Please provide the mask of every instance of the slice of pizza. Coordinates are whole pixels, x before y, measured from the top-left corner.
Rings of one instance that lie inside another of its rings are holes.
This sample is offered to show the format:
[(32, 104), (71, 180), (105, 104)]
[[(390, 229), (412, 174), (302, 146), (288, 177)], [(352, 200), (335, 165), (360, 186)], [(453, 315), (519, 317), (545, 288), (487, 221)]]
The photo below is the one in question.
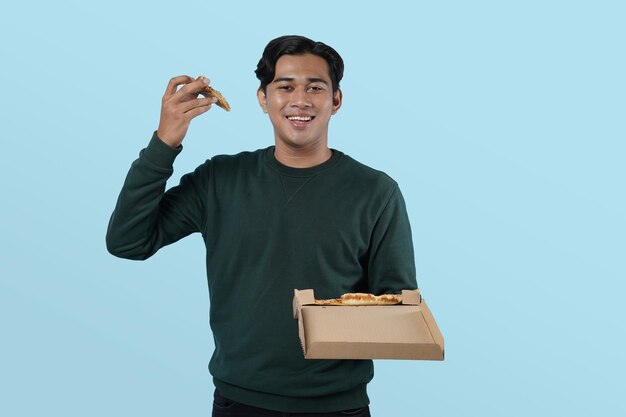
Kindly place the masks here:
[[(199, 92), (206, 97), (213, 97), (217, 98), (217, 102), (215, 104), (229, 112), (231, 108), (229, 104), (225, 98), (221, 93), (221, 92), (215, 89), (208, 85), (203, 90)], [(198, 79), (203, 77), (201, 75)]]
[(374, 305), (393, 305), (402, 303), (402, 298), (400, 295), (392, 294), (385, 294), (377, 296), (369, 293), (347, 293), (336, 299), (331, 299), (315, 300), (315, 305), (347, 305), (351, 306)]
[(217, 98), (217, 102), (214, 104), (216, 104), (220, 107), (221, 107), (227, 111), (231, 109), (229, 104), (225, 98), (220, 92), (221, 91), (216, 90), (210, 86), (207, 86), (203, 91), (202, 93), (204, 93), (209, 97), (213, 97)]

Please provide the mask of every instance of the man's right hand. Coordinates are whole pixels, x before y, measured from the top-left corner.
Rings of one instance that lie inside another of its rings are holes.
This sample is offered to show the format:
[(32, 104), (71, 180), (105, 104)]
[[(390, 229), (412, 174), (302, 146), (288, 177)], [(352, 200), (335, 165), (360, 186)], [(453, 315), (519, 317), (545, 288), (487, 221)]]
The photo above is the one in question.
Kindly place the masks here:
[[(176, 148), (181, 144), (187, 132), (191, 119), (209, 110), (211, 106), (218, 99), (211, 97), (207, 97), (197, 98), (201, 92), (211, 81), (205, 77), (198, 77), (197, 81), (193, 77), (182, 75), (171, 79), (163, 96), (159, 126), (157, 132), (157, 136), (164, 142), (170, 146)], [(183, 85), (178, 91), (177, 87)]]

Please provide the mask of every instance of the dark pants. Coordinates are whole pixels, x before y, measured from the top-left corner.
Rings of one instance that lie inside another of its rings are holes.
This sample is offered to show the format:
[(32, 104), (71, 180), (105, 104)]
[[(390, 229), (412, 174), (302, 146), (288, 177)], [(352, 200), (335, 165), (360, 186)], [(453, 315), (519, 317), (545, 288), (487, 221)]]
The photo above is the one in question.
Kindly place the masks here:
[(338, 417), (342, 416), (363, 417), (370, 417), (369, 407), (351, 410), (347, 410), (327, 413), (285, 413), (253, 407), (235, 402), (222, 396), (216, 388), (214, 395), (213, 410), (212, 417)]

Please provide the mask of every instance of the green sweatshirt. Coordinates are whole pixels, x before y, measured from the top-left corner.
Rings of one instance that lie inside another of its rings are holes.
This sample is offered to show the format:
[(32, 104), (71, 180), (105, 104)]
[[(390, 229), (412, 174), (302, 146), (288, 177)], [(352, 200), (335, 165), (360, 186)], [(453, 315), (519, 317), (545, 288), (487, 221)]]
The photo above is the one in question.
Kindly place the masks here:
[(209, 365), (215, 385), (225, 397), (244, 404), (284, 412), (328, 412), (367, 406), (366, 384), (374, 377), (372, 360), (305, 360), (299, 340), (297, 323), (292, 314), (293, 289), (313, 288), (317, 298), (335, 298), (346, 292), (397, 293), (404, 289), (417, 289), (411, 231), (404, 201), (396, 182), (384, 173), (368, 167), (333, 148), (330, 160), (311, 168), (291, 168), (276, 160), (273, 146), (252, 152), (215, 156), (181, 178), (180, 184), (165, 191), (166, 182), (173, 172), (173, 162), (183, 147), (171, 148), (159, 139), (155, 132), (149, 144), (132, 164), (111, 217), (106, 238), (108, 251), (118, 257), (140, 260), (150, 257), (160, 248), (195, 232), (201, 233), (206, 247), (206, 265), (210, 302), (210, 323), (216, 347)]

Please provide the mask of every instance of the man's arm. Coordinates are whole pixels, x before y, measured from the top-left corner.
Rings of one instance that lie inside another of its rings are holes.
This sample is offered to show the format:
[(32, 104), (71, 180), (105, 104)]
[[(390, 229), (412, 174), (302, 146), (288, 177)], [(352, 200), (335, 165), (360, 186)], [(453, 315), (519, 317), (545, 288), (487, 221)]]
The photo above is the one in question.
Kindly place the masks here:
[(368, 281), (370, 292), (376, 294), (397, 293), (404, 289), (417, 289), (415, 261), (411, 229), (404, 200), (399, 188), (396, 184), (374, 228), (371, 241), (368, 268)]
[(196, 80), (188, 76), (179, 76), (171, 79), (163, 96), (159, 128), (154, 134), (148, 146), (140, 152), (140, 156), (131, 166), (119, 196), (107, 229), (106, 242), (108, 251), (117, 256), (132, 259), (146, 259), (162, 247), (178, 240), (191, 233), (203, 230), (206, 213), (204, 201), (208, 182), (210, 167), (209, 161), (191, 173), (182, 177), (180, 184), (165, 193), (166, 180), (172, 175), (174, 159), (182, 149), (182, 143), (190, 123), (193, 118), (209, 110), (216, 98), (198, 98), (199, 93), (209, 84), (209, 80), (202, 76)]
[(162, 142), (155, 132), (148, 146), (140, 152), (139, 158), (133, 162), (128, 173), (109, 222), (106, 238), (107, 248), (111, 254), (124, 258), (142, 260), (152, 256), (157, 250), (194, 232), (203, 232), (206, 213), (205, 197), (210, 175), (210, 160), (191, 173), (187, 174), (181, 178), (180, 184), (165, 192), (166, 181), (173, 173), (172, 163), (183, 147), (174, 149)]

